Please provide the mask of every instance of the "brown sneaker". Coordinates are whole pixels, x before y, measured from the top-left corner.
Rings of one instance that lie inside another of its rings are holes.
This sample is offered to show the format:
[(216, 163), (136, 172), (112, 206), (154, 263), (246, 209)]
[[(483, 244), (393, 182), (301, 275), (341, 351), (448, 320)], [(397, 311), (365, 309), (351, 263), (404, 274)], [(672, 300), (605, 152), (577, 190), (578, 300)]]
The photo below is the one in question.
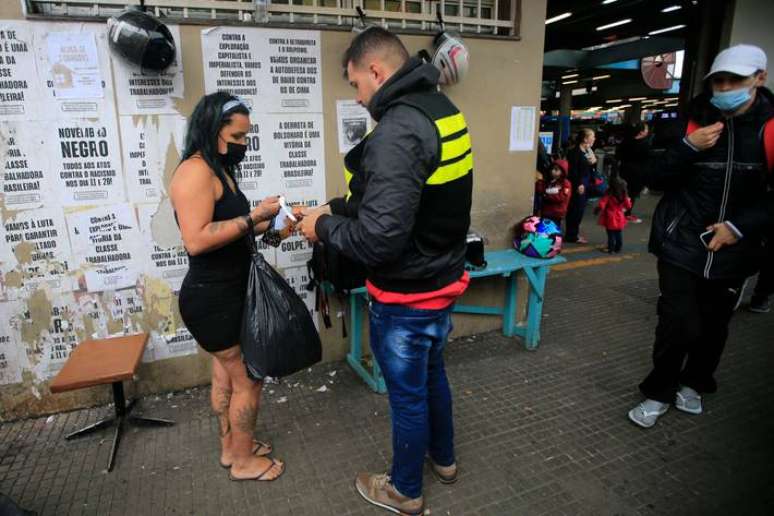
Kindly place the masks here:
[(457, 481), (458, 469), (456, 463), (446, 467), (435, 464), (432, 460), (430, 460), (431, 468), (434, 475), (440, 483), (448, 485), (453, 484)]
[(417, 516), (423, 514), (424, 510), (424, 506), (423, 497), (412, 499), (400, 494), (397, 490), (390, 482), (390, 476), (385, 474), (377, 474), (373, 475), (366, 473), (361, 473), (356, 476), (355, 486), (358, 492), (367, 502), (397, 514), (408, 516)]

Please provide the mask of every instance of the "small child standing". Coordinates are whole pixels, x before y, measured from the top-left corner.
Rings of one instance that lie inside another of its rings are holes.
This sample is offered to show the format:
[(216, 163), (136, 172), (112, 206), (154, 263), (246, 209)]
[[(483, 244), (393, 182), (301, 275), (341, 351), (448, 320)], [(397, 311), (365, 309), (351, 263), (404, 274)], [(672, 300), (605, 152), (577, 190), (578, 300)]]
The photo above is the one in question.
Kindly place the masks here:
[(566, 160), (560, 159), (553, 162), (550, 172), (550, 177), (548, 181), (540, 181), (537, 187), (538, 192), (542, 198), (541, 204), (542, 208), (540, 215), (545, 218), (552, 220), (561, 229), (562, 220), (566, 216), (571, 195), (572, 186), (567, 176), (569, 166)]
[(631, 209), (632, 202), (628, 195), (626, 181), (617, 176), (613, 176), (610, 181), (610, 185), (608, 191), (600, 200), (597, 207), (594, 209), (594, 213), (599, 215), (598, 224), (606, 228), (608, 239), (608, 244), (607, 249), (601, 249), (601, 251), (611, 253), (617, 253), (621, 252), (623, 242), (622, 239), (622, 233), (627, 224), (625, 212)]

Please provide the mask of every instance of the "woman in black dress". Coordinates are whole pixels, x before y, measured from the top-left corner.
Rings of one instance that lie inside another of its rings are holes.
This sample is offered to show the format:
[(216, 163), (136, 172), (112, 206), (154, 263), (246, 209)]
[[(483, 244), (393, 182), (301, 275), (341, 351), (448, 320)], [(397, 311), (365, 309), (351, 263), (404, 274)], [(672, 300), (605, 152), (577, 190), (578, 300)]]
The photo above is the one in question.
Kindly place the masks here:
[(272, 450), (270, 444), (255, 441), (253, 436), (263, 383), (248, 378), (238, 342), (240, 331), (250, 260), (250, 255), (245, 238), (250, 226), (248, 217), (252, 219), (256, 234), (266, 231), (272, 218), (279, 210), (278, 197), (265, 198), (253, 211), (235, 180), (234, 172), (247, 150), (246, 139), (250, 126), (248, 105), (230, 94), (220, 92), (203, 97), (196, 106), (189, 122), (183, 159), (175, 172), (170, 185), (171, 198), (185, 247), (189, 255), (189, 270), (180, 289), (179, 307), (183, 321), (200, 346), (214, 357), (212, 369), (212, 406), (219, 419), (222, 450), (220, 460), (222, 467), (229, 468), (231, 480), (275, 480), (285, 471), (283, 462), (267, 457)]

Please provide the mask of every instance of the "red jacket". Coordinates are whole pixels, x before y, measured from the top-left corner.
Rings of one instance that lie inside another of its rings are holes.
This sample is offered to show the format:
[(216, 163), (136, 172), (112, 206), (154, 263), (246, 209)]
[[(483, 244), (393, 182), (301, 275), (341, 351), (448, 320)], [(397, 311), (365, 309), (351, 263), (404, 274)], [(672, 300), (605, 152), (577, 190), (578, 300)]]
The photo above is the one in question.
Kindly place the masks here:
[[(569, 180), (563, 178), (553, 181), (547, 185), (541, 180), (537, 182), (536, 189), (538, 193), (542, 196), (542, 216), (553, 219), (562, 219), (566, 216), (571, 196), (572, 186)], [(548, 189), (552, 193), (547, 193)]]
[(619, 201), (616, 197), (608, 194), (601, 198), (598, 204), (600, 212), (598, 223), (608, 230), (623, 230), (627, 223), (625, 211), (632, 208), (632, 202), (628, 195), (623, 202)]

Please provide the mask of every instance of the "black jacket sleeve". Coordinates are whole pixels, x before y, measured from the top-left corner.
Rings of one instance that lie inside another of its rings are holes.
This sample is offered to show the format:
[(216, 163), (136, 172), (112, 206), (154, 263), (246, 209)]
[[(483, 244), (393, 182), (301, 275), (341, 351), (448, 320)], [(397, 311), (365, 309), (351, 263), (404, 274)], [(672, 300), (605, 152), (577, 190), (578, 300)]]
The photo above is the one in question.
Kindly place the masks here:
[(365, 191), (358, 210), (357, 219), (334, 215), (320, 217), (315, 227), (318, 238), (350, 258), (372, 268), (394, 261), (400, 257), (410, 240), (420, 202), (423, 187), (436, 162), (438, 151), (438, 138), (436, 129), (428, 119), (413, 108), (406, 106), (397, 106), (384, 116), (370, 138), (364, 151), (363, 163)]
[(764, 198), (733, 217), (729, 221), (742, 233), (743, 239), (752, 236), (771, 235), (774, 230), (774, 192), (770, 188)]
[(684, 180), (689, 172), (689, 167), (702, 155), (682, 139), (662, 153), (652, 155), (645, 170), (644, 182), (651, 189), (662, 191), (673, 190), (683, 186)]

